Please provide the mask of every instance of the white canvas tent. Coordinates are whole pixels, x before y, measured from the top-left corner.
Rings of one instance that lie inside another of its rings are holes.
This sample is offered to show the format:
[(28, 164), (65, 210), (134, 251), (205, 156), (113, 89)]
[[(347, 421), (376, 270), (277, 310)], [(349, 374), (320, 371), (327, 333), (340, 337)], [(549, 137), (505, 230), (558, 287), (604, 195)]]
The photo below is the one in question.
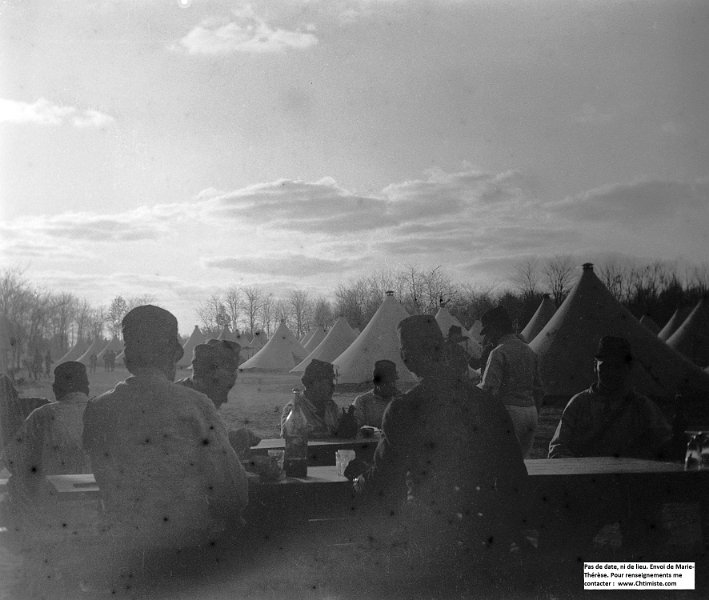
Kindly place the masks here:
[(207, 339), (198, 326), (196, 324), (191, 334), (183, 345), (183, 355), (177, 364), (178, 368), (186, 368), (191, 364), (195, 346), (204, 343)]
[(75, 361), (84, 354), (90, 345), (90, 343), (88, 340), (80, 339), (75, 344), (75, 345), (60, 358), (56, 362), (57, 365), (66, 362), (71, 361)]
[(229, 329), (228, 325), (224, 325), (217, 339), (219, 340), (236, 341), (236, 334)]
[(92, 354), (96, 354), (98, 356), (99, 352), (104, 348), (107, 343), (101, 338), (96, 338), (79, 358), (76, 359), (77, 362), (81, 362), (86, 366), (90, 366), (90, 358)]
[(637, 390), (651, 396), (671, 399), (678, 393), (692, 395), (709, 393), (709, 376), (695, 365), (670, 348), (647, 329), (623, 306), (617, 301), (593, 272), (593, 265), (585, 264), (580, 278), (554, 316), (529, 345), (539, 355), (541, 375), (547, 395), (567, 398), (587, 388), (594, 380), (594, 357), (600, 338), (606, 335), (620, 336), (629, 340), (635, 359), (634, 384)]
[(394, 299), (393, 292), (387, 292), (382, 304), (364, 329), (353, 343), (339, 356), (333, 362), (337, 378), (337, 383), (362, 383), (371, 381), (374, 365), (377, 360), (387, 359), (392, 361), (396, 364), (400, 382), (411, 382), (416, 381), (416, 377), (406, 368), (400, 356), (400, 348), (397, 330), (398, 323), (409, 315), (404, 307)]
[(268, 341), (268, 338), (265, 332), (261, 331), (256, 331), (253, 336), (250, 342), (250, 347), (258, 350), (259, 349), (265, 346)]
[(344, 352), (347, 348), (357, 337), (354, 331), (349, 325), (344, 317), (339, 317), (320, 344), (311, 351), (305, 359), (293, 368), (290, 373), (302, 373), (310, 362), (314, 359), (332, 363), (338, 356)]
[(482, 345), (482, 337), (480, 333), (482, 329), (482, 323), (480, 320), (476, 320), (471, 326), (469, 330), (468, 329), (468, 334), (470, 338), (476, 341)]
[(299, 340), (299, 341), (304, 348), (306, 344), (307, 344), (316, 332), (318, 328), (312, 328), (306, 332)]
[(305, 349), (309, 354), (311, 352), (323, 341), (327, 334), (327, 332), (324, 327), (320, 326), (315, 329), (313, 333), (307, 341), (307, 342), (302, 344)]
[(544, 294), (541, 303), (530, 320), (520, 334), (523, 339), (528, 343), (532, 341), (553, 316), (556, 311), (556, 307), (549, 294)]
[(676, 330), (680, 327), (691, 311), (693, 307), (686, 306), (677, 308), (669, 320), (658, 334), (658, 338), (664, 341), (668, 340)]
[(638, 321), (647, 328), (653, 333), (657, 335), (659, 333), (660, 329), (659, 325), (648, 315), (644, 314)]
[(703, 296), (686, 319), (667, 341), (667, 345), (682, 354), (702, 368), (709, 366), (709, 298)]
[(285, 324), (282, 321), (277, 330), (265, 345), (256, 354), (239, 366), (239, 370), (244, 371), (249, 370), (272, 371), (288, 371), (304, 359), (307, 354), (305, 350)]
[(98, 353), (97, 358), (100, 362), (102, 360), (106, 352), (113, 350), (117, 356), (121, 353), (123, 349), (123, 345), (119, 339), (115, 335), (107, 345)]

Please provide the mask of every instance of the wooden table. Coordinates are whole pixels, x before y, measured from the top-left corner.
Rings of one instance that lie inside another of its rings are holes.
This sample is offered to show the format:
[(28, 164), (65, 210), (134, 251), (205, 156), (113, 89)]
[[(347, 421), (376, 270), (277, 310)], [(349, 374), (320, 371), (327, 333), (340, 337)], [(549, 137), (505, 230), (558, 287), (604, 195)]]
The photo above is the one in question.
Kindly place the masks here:
[[(704, 538), (709, 538), (709, 471), (686, 472), (681, 464), (632, 459), (596, 458), (577, 459), (538, 459), (525, 461), (529, 475), (528, 503), (528, 524), (555, 543), (563, 542), (564, 528), (574, 523), (580, 527), (593, 525), (592, 519), (603, 519), (605, 523), (619, 521), (635, 525), (636, 534), (643, 526), (654, 527), (646, 519), (665, 503), (699, 503)], [(257, 476), (250, 476), (249, 487), (250, 504), (246, 516), (247, 520), (275, 524), (296, 517), (301, 520), (353, 514), (357, 504), (350, 481), (336, 474), (335, 465), (309, 466), (307, 478), (287, 478), (274, 482), (261, 482)], [(48, 476), (60, 497), (66, 499), (97, 498), (99, 490), (92, 474)], [(282, 440), (263, 441), (262, 450), (277, 446)], [(334, 454), (334, 442), (320, 442), (319, 446)], [(602, 505), (603, 511), (595, 510)]]
[[(355, 450), (357, 457), (368, 462), (372, 460), (377, 445), (379, 441), (378, 437), (370, 438), (344, 439), (335, 438), (327, 439), (312, 439), (308, 441), (308, 467), (335, 465), (335, 454), (337, 450), (344, 449)], [(251, 453), (255, 455), (266, 455), (269, 449), (284, 449), (285, 440), (281, 438), (264, 439), (257, 445), (251, 448)]]

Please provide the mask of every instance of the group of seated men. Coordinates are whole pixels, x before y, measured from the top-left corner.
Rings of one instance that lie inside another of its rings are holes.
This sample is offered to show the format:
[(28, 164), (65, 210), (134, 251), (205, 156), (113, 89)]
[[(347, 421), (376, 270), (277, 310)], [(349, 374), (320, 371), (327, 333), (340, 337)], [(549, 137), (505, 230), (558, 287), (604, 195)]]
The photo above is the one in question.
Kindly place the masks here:
[[(113, 389), (90, 401), (86, 368), (78, 362), (63, 363), (55, 369), (54, 392), (57, 400), (33, 412), (4, 451), (11, 478), (11, 511), (20, 516), (24, 507), (48, 492), (44, 476), (49, 474), (94, 472), (103, 500), (102, 532), (125, 551), (156, 547), (181, 547), (208, 544), (231, 526), (238, 526), (248, 501), (247, 479), (240, 460), (259, 439), (246, 429), (229, 431), (217, 412), (235, 383), (239, 357), (238, 343), (212, 340), (195, 348), (192, 377), (174, 383), (177, 363), (182, 356), (175, 317), (164, 309), (148, 305), (132, 309), (122, 322), (126, 366), (132, 375)], [(398, 326), (401, 357), (406, 366), (420, 381), (404, 395), (398, 391), (396, 365), (389, 360), (376, 361), (373, 375), (374, 389), (357, 397), (352, 406), (356, 429), (367, 424), (381, 429), (382, 435), (371, 464), (353, 462), (347, 472), (359, 494), (382, 504), (411, 524), (407, 536), (422, 536), (435, 553), (467, 555), (472, 550), (508, 547), (499, 540), (512, 540), (519, 529), (526, 482), (523, 450), (508, 410), (484, 389), (470, 381), (467, 362), (448, 344), (433, 316), (417, 315), (402, 320)], [(606, 455), (655, 457), (671, 437), (671, 429), (658, 409), (647, 399), (634, 393), (631, 388), (632, 352), (626, 339), (603, 337), (595, 359), (597, 380), (591, 388), (573, 397), (564, 412), (549, 449), (549, 457)], [(303, 391), (298, 393), (314, 437), (329, 437), (342, 432), (344, 415), (333, 400), (334, 372), (332, 364), (314, 359), (302, 375)], [(290, 402), (283, 408), (282, 423), (292, 407)]]

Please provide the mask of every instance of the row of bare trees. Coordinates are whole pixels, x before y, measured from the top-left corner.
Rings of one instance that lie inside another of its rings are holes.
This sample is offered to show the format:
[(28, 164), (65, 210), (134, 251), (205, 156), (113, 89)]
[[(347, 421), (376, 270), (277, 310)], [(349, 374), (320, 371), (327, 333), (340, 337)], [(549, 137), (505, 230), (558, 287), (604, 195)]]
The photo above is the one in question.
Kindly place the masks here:
[[(282, 321), (297, 335), (301, 335), (314, 326), (330, 326), (338, 316), (344, 316), (352, 327), (363, 329), (381, 304), (387, 290), (392, 290), (410, 314), (435, 313), (440, 306), (446, 306), (467, 328), (488, 309), (498, 304), (504, 305), (520, 329), (524, 326), (538, 306), (543, 294), (550, 294), (559, 306), (573, 286), (581, 269), (571, 256), (556, 256), (546, 259), (526, 260), (515, 265), (506, 283), (482, 288), (478, 285), (454, 282), (441, 267), (379, 270), (368, 275), (336, 286), (330, 299), (295, 288), (279, 298), (258, 285), (227, 288), (223, 293), (213, 295), (195, 309), (203, 330), (209, 335), (218, 335), (225, 325), (249, 334), (263, 329), (269, 336)], [(49, 291), (35, 286), (25, 278), (21, 269), (13, 268), (0, 272), (0, 313), (10, 325), (13, 342), (12, 363), (20, 368), (22, 357), (49, 350), (56, 359), (80, 339), (119, 335), (122, 317), (135, 306), (155, 301), (148, 295), (125, 298), (117, 295), (106, 307), (96, 307), (70, 293)], [(681, 266), (676, 263), (657, 261), (645, 263), (627, 260), (612, 259), (595, 265), (595, 272), (615, 297), (638, 317), (648, 313), (660, 326), (669, 319), (678, 305), (694, 305), (701, 296), (709, 292), (709, 265)]]

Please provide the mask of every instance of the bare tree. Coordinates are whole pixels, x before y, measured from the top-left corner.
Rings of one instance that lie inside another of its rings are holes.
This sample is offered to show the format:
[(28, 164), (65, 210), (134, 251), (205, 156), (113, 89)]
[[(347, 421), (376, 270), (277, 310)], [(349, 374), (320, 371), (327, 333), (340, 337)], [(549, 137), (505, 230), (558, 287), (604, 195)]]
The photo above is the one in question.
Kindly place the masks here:
[(284, 323), (291, 330), (290, 320), (291, 314), (291, 310), (290, 301), (279, 298), (274, 301), (274, 309), (273, 314), (275, 329), (279, 326), (280, 323)]
[(128, 310), (128, 302), (120, 295), (114, 298), (109, 305), (106, 314), (106, 320), (107, 326), (110, 336), (120, 337), (122, 321)]
[(556, 306), (560, 306), (568, 294), (570, 290), (573, 280), (574, 264), (570, 256), (560, 256), (558, 255), (549, 259), (543, 268), (543, 272), (550, 292), (554, 299)]
[(303, 290), (292, 290), (289, 294), (288, 299), (291, 311), (292, 321), (296, 330), (295, 333), (296, 337), (299, 337), (306, 332), (311, 320), (313, 307), (308, 292)]
[[(265, 296), (262, 290), (257, 286), (250, 286), (242, 288), (242, 299), (241, 308), (245, 311), (249, 329), (251, 336), (255, 332), (259, 313), (262, 309), (262, 305)], [(264, 323), (268, 322), (264, 318)], [(269, 314), (268, 320), (270, 320), (270, 316)]]
[(512, 278), (512, 282), (524, 298), (532, 298), (537, 296), (539, 292), (539, 288), (540, 276), (537, 258), (530, 258), (514, 266), (514, 272)]
[(271, 328), (275, 312), (275, 300), (272, 294), (262, 295), (257, 304), (261, 319), (262, 325), (266, 332), (267, 336), (271, 336)]
[(201, 321), (203, 332), (207, 335), (218, 336), (225, 324), (229, 324), (229, 318), (227, 314), (226, 308), (219, 295), (212, 295), (208, 300), (197, 308), (196, 312)]
[(325, 297), (320, 297), (314, 302), (312, 319), (313, 325), (327, 327), (332, 325), (334, 321), (333, 310), (331, 303)]
[(231, 326), (233, 331), (236, 331), (241, 307), (241, 292), (237, 287), (233, 286), (228, 288), (224, 296), (224, 304), (225, 310), (230, 319)]

